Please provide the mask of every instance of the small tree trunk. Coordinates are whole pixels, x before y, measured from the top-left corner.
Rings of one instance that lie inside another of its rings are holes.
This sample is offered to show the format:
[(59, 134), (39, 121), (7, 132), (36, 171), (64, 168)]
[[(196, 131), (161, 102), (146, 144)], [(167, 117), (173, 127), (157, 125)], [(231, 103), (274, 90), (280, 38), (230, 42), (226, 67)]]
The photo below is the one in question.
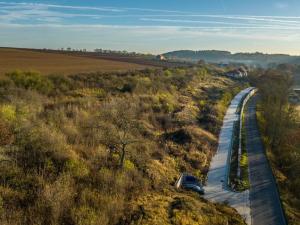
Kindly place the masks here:
[(123, 168), (124, 164), (125, 155), (126, 151), (126, 145), (123, 144), (122, 146), (121, 153), (120, 166), (119, 164), (120, 168)]

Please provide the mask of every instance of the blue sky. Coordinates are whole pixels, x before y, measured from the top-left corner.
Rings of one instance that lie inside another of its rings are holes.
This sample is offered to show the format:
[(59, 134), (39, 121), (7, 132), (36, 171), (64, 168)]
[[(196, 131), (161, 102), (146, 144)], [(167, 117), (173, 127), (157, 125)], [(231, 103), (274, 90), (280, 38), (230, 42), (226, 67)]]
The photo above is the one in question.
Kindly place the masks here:
[(284, 53), (300, 55), (300, 0), (292, 0), (189, 0), (87, 0), (83, 1), (75, 0), (47, 1), (43, 0), (31, 1), (24, 0), (0, 1), (0, 46), (43, 48), (60, 48), (65, 47), (93, 49), (97, 48), (134, 51), (149, 53), (162, 53), (167, 51), (185, 49), (199, 50), (210, 49), (228, 50), (235, 52), (247, 52)]

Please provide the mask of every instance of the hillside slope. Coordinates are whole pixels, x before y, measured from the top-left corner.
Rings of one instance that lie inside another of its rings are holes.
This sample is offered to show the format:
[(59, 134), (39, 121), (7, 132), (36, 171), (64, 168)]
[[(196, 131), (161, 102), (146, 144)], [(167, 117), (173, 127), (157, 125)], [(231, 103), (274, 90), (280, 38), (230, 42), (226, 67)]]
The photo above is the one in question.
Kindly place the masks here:
[(58, 75), (50, 76), (27, 72), (16, 72), (8, 74), (0, 80), (0, 146), (1, 150), (0, 189), (0, 224), (6, 225), (57, 224), (77, 225), (84, 224), (96, 225), (117, 224), (164, 224), (243, 225), (244, 221), (235, 210), (224, 205), (210, 203), (195, 194), (184, 191), (178, 191), (173, 187), (181, 172), (189, 172), (204, 181), (212, 157), (217, 147), (217, 138), (224, 114), (230, 101), (243, 85), (229, 79), (211, 75), (214, 72), (202, 67), (188, 69), (149, 70), (121, 73), (96, 73), (65, 76)]
[(240, 53), (232, 54), (231, 52), (225, 51), (210, 50), (206, 51), (197, 51), (185, 50), (176, 51), (170, 52), (163, 54), (166, 58), (170, 59), (188, 61), (192, 61), (196, 62), (200, 60), (205, 60), (206, 62), (217, 63), (242, 63), (252, 65), (268, 66), (270, 64), (278, 64), (287, 63), (296, 64), (300, 64), (300, 56), (293, 56), (281, 54), (274, 54), (252, 53)]

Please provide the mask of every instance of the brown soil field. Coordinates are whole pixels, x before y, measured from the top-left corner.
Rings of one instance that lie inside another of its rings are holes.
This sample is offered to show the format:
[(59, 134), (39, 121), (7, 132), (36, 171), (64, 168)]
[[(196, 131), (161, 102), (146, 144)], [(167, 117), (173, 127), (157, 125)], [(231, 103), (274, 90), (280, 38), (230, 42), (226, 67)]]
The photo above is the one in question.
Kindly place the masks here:
[(33, 51), (14, 49), (0, 48), (0, 75), (16, 70), (20, 70), (29, 71), (29, 70), (41, 72), (41, 73), (46, 75), (51, 74), (73, 74), (77, 73), (98, 72), (124, 71), (133, 70), (145, 69), (146, 66), (131, 63), (100, 59), (76, 56), (72, 56), (64, 54), (52, 53), (46, 53)]

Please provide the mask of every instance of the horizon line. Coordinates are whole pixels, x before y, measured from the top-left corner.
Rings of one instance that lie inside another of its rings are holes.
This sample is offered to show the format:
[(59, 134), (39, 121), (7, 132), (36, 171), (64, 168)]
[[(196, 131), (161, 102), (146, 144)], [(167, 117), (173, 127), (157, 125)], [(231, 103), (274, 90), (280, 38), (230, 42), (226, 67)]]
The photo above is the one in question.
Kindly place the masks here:
[[(125, 51), (129, 53), (133, 53), (134, 52), (140, 54), (150, 54), (155, 56), (156, 55), (162, 55), (173, 52), (184, 51), (201, 52), (208, 51), (227, 52), (228, 52), (233, 55), (238, 54), (254, 54), (273, 55), (283, 55), (293, 57), (300, 57), (300, 55), (283, 53), (271, 53), (260, 51), (246, 52), (248, 51), (236, 51), (216, 49), (201, 49), (196, 50), (190, 49), (178, 49), (156, 54), (150, 53), (144, 53), (135, 51), (119, 50), (108, 49), (96, 48), (92, 49), (86, 48), (76, 48), (72, 49), (72, 47), (68, 46), (69, 47), (53, 48), (43, 48), (25, 47), (5, 46), (0, 46), (0, 49), (6, 49), (25, 50), (41, 50), (60, 51), (67, 51), (66, 49), (70, 47), (72, 50), (70, 51), (79, 51), (85, 49), (90, 53), (95, 52), (96, 49), (100, 49), (108, 51), (116, 52), (120, 52)], [(61, 49), (64, 48), (64, 50)]]

